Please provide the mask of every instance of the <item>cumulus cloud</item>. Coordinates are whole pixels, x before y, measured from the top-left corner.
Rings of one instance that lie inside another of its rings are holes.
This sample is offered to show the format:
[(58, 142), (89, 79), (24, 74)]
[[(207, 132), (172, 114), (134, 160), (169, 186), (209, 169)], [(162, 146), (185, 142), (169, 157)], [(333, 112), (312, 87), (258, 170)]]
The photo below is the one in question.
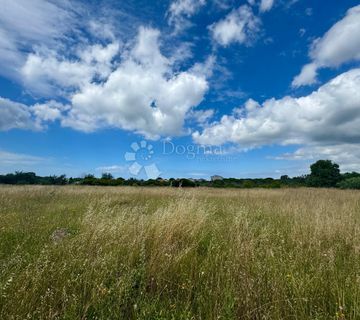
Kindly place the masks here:
[(167, 13), (169, 25), (173, 26), (176, 33), (190, 26), (188, 19), (198, 12), (200, 8), (206, 4), (206, 0), (174, 0), (170, 5)]
[[(181, 71), (175, 65), (176, 59), (166, 57), (161, 51), (160, 32), (156, 29), (141, 27), (135, 40), (120, 49), (120, 44), (114, 41), (106, 45), (92, 45), (86, 46), (70, 59), (59, 55), (55, 52), (50, 50), (41, 50), (35, 53), (30, 53), (22, 69), (23, 81), (28, 89), (43, 96), (59, 96), (67, 101), (65, 105), (52, 101), (27, 107), (23, 105), (17, 105), (18, 112), (14, 112), (19, 118), (32, 117), (38, 127), (45, 127), (47, 122), (58, 120), (64, 126), (87, 132), (106, 127), (119, 128), (136, 132), (150, 138), (156, 138), (184, 134), (183, 126), (188, 113), (202, 101), (208, 88), (207, 77), (213, 64), (212, 56), (203, 63), (204, 70), (200, 73), (199, 63), (187, 70)], [(25, 121), (4, 121), (3, 126), (19, 127), (26, 128)], [(0, 111), (4, 113), (6, 109)]]
[(347, 62), (356, 61), (360, 61), (360, 39), (359, 35), (360, 31), (360, 4), (348, 10), (345, 17), (332, 26), (325, 34), (324, 36), (315, 40), (312, 44), (309, 54), (312, 61), (311, 63), (303, 67), (301, 73), (295, 77), (292, 83), (293, 87), (312, 84), (316, 82), (317, 70), (322, 68), (331, 67), (337, 67)]
[(357, 146), (360, 141), (360, 69), (354, 69), (336, 77), (309, 95), (300, 98), (286, 97), (278, 100), (270, 98), (261, 105), (252, 100), (247, 102), (242, 113), (236, 112), (235, 116), (224, 115), (220, 121), (209, 126), (201, 132), (194, 132), (193, 137), (196, 142), (202, 144), (213, 144), (220, 145), (228, 142), (236, 144), (244, 148), (251, 148), (274, 144), (289, 145), (305, 145), (318, 148), (317, 153), (322, 148), (335, 148), (332, 150), (346, 150), (354, 156), (351, 145)]
[(119, 48), (119, 43), (115, 42), (105, 46), (99, 45), (94, 45), (83, 48), (78, 52), (77, 59), (69, 60), (63, 57), (59, 56), (57, 52), (46, 50), (35, 53), (30, 53), (27, 58), (25, 63), (21, 69), (22, 81), (27, 88), (36, 93), (49, 96), (58, 94), (62, 94), (64, 90), (71, 89), (77, 89), (94, 80), (102, 80), (107, 78), (112, 70), (112, 60), (118, 54)]
[(223, 46), (227, 46), (234, 42), (247, 45), (251, 44), (252, 42), (257, 36), (260, 30), (261, 22), (259, 18), (255, 16), (250, 6), (246, 5), (242, 5), (237, 9), (232, 11), (222, 20), (210, 26), (209, 28), (212, 34), (213, 39), (219, 44)]
[(0, 131), (7, 131), (13, 129), (39, 129), (35, 124), (32, 118), (32, 114), (27, 106), (23, 104), (14, 102), (10, 100), (0, 97)]
[(35, 116), (36, 122), (40, 125), (44, 122), (51, 122), (62, 119), (63, 117), (64, 112), (68, 111), (71, 107), (68, 105), (64, 105), (60, 103), (53, 100), (51, 100), (47, 102), (42, 104), (36, 104), (32, 106), (29, 108), (30, 112)]
[(71, 96), (71, 108), (62, 120), (62, 124), (83, 131), (91, 131), (105, 127), (111, 127), (134, 131), (144, 135), (149, 138), (158, 138), (159, 136), (176, 135), (182, 134), (185, 117), (190, 110), (201, 102), (208, 87), (205, 76), (189, 71), (174, 73), (169, 59), (161, 53), (159, 39), (160, 34), (158, 30), (147, 28), (140, 28), (139, 34), (132, 49), (127, 53), (122, 61), (106, 80), (100, 83), (94, 82), (88, 82), (82, 85), (80, 89)]
[(308, 85), (317, 83), (317, 76), (318, 72), (317, 71), (318, 67), (315, 63), (312, 63), (305, 65), (302, 69), (299, 75), (298, 75), (293, 79), (292, 86), (295, 87), (299, 87), (305, 84), (309, 84)]
[(261, 0), (260, 6), (260, 10), (261, 12), (265, 12), (271, 10), (271, 8), (272, 8), (274, 4), (274, 0)]
[(45, 103), (29, 106), (0, 97), (0, 131), (6, 131), (14, 129), (33, 130), (41, 130), (45, 128), (47, 123), (62, 119), (64, 115), (70, 108), (70, 106), (51, 100)]

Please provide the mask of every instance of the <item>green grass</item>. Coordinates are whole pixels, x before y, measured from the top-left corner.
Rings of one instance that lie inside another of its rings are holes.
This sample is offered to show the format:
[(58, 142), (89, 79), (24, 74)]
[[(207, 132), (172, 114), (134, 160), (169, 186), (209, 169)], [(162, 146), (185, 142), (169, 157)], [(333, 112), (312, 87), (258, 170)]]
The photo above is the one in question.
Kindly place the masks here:
[[(302, 189), (262, 190), (242, 190), (142, 188), (70, 187), (2, 187), (0, 189), (0, 319), (224, 319), (360, 319), (360, 191)], [(54, 242), (51, 236), (57, 229), (66, 229), (69, 234), (62, 241)]]

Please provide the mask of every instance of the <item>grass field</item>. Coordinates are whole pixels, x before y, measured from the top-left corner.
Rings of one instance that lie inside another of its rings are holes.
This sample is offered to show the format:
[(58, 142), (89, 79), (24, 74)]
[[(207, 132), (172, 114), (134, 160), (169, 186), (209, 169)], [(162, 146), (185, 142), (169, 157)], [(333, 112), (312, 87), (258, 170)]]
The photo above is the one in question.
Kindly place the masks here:
[(0, 319), (257, 319), (360, 319), (360, 192), (350, 191), (305, 189), (254, 190), (138, 188), (64, 187), (4, 187), (0, 188)]

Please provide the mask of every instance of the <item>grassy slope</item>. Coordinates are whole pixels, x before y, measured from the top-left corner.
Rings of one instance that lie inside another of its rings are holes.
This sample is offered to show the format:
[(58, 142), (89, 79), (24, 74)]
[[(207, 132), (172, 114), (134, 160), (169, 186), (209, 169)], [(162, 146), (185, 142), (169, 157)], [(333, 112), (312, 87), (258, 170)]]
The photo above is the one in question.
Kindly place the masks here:
[[(34, 187), (0, 187), (0, 319), (250, 319), (360, 319), (360, 192), (351, 191), (302, 189), (292, 190), (232, 190), (200, 189), (184, 190), (160, 188)], [(72, 234), (59, 243), (54, 243), (50, 236), (57, 228), (67, 228)]]

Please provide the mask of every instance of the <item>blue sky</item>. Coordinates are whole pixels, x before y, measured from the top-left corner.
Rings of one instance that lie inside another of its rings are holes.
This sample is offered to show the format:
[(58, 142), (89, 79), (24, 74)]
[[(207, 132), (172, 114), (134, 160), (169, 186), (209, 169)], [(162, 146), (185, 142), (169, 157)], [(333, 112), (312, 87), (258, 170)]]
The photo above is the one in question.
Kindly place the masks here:
[(17, 170), (32, 171), (42, 175), (65, 173), (69, 176), (80, 176), (86, 173), (112, 172), (115, 176), (146, 178), (152, 176), (207, 178), (214, 174), (230, 177), (278, 177), (284, 174), (293, 176), (307, 173), (309, 164), (319, 159), (330, 159), (339, 163), (342, 171), (360, 170), (360, 2), (352, 0), (335, 1), (277, 0), (153, 0), (93, 1), (0, 0), (1, 9), (0, 16), (0, 174)]

